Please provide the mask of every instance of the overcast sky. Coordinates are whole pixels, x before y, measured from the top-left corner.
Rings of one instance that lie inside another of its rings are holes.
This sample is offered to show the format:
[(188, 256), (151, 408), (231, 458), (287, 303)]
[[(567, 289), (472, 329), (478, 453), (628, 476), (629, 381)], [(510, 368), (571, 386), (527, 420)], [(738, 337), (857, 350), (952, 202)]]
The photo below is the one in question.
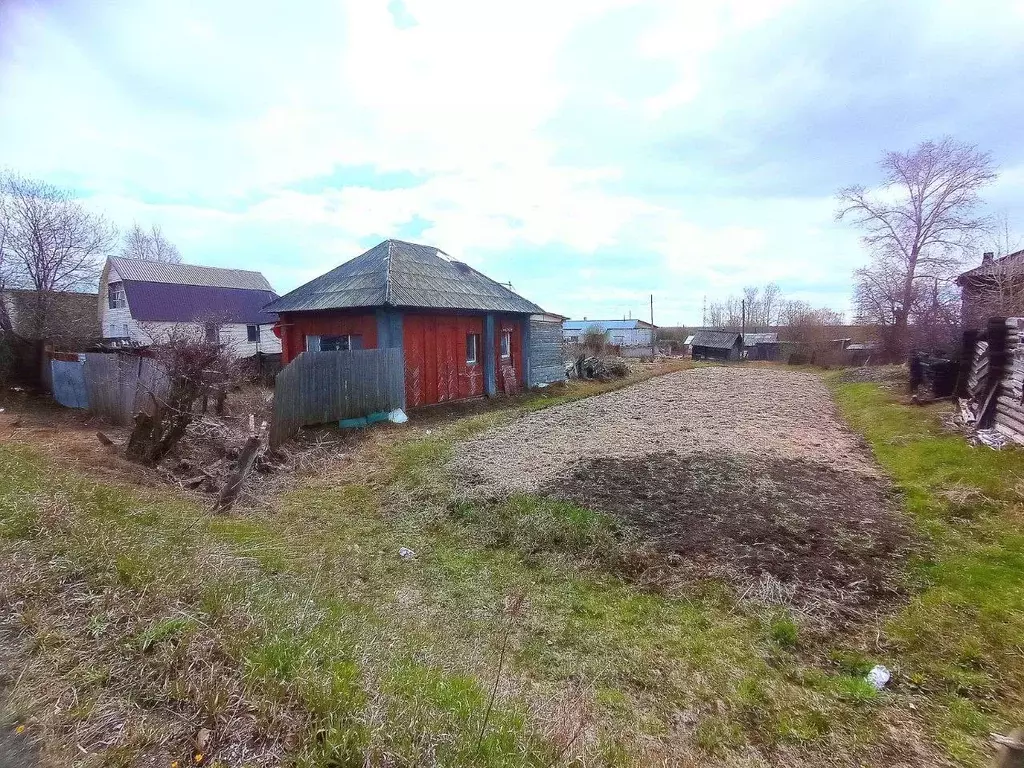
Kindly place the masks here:
[(593, 318), (645, 315), (652, 292), (658, 324), (700, 323), (702, 298), (722, 298), (748, 284), (776, 280), (788, 296), (848, 311), (851, 271), (866, 260), (855, 230), (832, 221), (837, 187), (876, 181), (879, 154), (949, 134), (991, 151), (1003, 174), (986, 199), (1024, 231), (1024, 2), (741, 0), (720, 3), (673, 0), (324, 0), (241, 2), (0, 0), (0, 164), (74, 189), (119, 225), (159, 223), (189, 262), (261, 269), (281, 294), (389, 237), (427, 243), (465, 260), (553, 312)]

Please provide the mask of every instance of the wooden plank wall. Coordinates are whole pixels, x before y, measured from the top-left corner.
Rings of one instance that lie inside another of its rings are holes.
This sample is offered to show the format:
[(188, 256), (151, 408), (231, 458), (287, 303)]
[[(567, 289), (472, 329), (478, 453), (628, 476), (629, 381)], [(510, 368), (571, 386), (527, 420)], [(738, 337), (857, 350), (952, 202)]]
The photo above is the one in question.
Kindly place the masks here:
[(560, 323), (531, 319), (529, 338), (529, 386), (535, 386), (539, 384), (565, 381), (565, 356), (563, 352), (563, 331)]
[(292, 436), (303, 426), (328, 423), (351, 418), (356, 418), (379, 412), (386, 412), (405, 407), (404, 359), (401, 348), (388, 348), (332, 352), (302, 352), (277, 375), (275, 385), (273, 420), (270, 433), (271, 446), (279, 445)]
[(90, 411), (117, 425), (129, 425), (139, 411), (151, 412), (154, 398), (159, 399), (167, 395), (168, 384), (166, 373), (150, 358), (139, 356), (97, 353), (84, 354), (84, 375)]
[[(994, 427), (1000, 432), (1017, 443), (1024, 444), (1024, 344), (1021, 339), (1024, 335), (1024, 318), (1008, 318), (1004, 321), (1005, 329), (1005, 355), (998, 389), (996, 396)], [(991, 341), (987, 356), (991, 366), (992, 362)], [(989, 330), (990, 336), (994, 329), (990, 326)]]

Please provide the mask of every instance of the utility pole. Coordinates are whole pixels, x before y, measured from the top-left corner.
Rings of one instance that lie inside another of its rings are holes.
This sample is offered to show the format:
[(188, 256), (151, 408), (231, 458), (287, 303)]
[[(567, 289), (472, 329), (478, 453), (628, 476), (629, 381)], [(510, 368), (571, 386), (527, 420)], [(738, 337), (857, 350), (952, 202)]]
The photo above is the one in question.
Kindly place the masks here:
[(707, 327), (707, 308), (706, 293), (703, 298), (702, 321), (702, 326), (701, 324), (702, 329)]
[(740, 359), (742, 359), (745, 351), (745, 340), (744, 342), (745, 332), (746, 304), (745, 299), (741, 301), (741, 340)]
[(653, 293), (650, 296), (650, 321), (651, 325), (652, 351), (652, 358), (656, 353), (656, 344), (654, 322), (653, 297)]

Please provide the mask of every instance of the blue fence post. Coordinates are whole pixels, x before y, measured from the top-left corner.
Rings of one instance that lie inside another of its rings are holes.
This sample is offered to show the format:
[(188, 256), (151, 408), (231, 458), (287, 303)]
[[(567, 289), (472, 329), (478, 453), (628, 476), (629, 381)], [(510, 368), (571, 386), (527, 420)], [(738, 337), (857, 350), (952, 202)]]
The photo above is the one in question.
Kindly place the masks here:
[(485, 316), (484, 329), (483, 350), (484, 360), (484, 388), (486, 396), (493, 398), (496, 394), (495, 334), (496, 325), (495, 314), (489, 313)]

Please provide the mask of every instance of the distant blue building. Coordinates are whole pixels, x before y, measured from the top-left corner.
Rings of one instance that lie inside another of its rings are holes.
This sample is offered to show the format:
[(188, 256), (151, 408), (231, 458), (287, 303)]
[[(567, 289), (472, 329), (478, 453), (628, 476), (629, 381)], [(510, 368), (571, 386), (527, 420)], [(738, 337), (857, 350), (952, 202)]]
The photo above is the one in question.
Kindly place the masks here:
[(606, 335), (607, 343), (624, 347), (652, 347), (656, 326), (639, 319), (617, 320), (584, 320), (567, 320), (563, 322), (562, 327), (564, 340), (569, 343), (578, 343), (591, 328), (597, 328)]

